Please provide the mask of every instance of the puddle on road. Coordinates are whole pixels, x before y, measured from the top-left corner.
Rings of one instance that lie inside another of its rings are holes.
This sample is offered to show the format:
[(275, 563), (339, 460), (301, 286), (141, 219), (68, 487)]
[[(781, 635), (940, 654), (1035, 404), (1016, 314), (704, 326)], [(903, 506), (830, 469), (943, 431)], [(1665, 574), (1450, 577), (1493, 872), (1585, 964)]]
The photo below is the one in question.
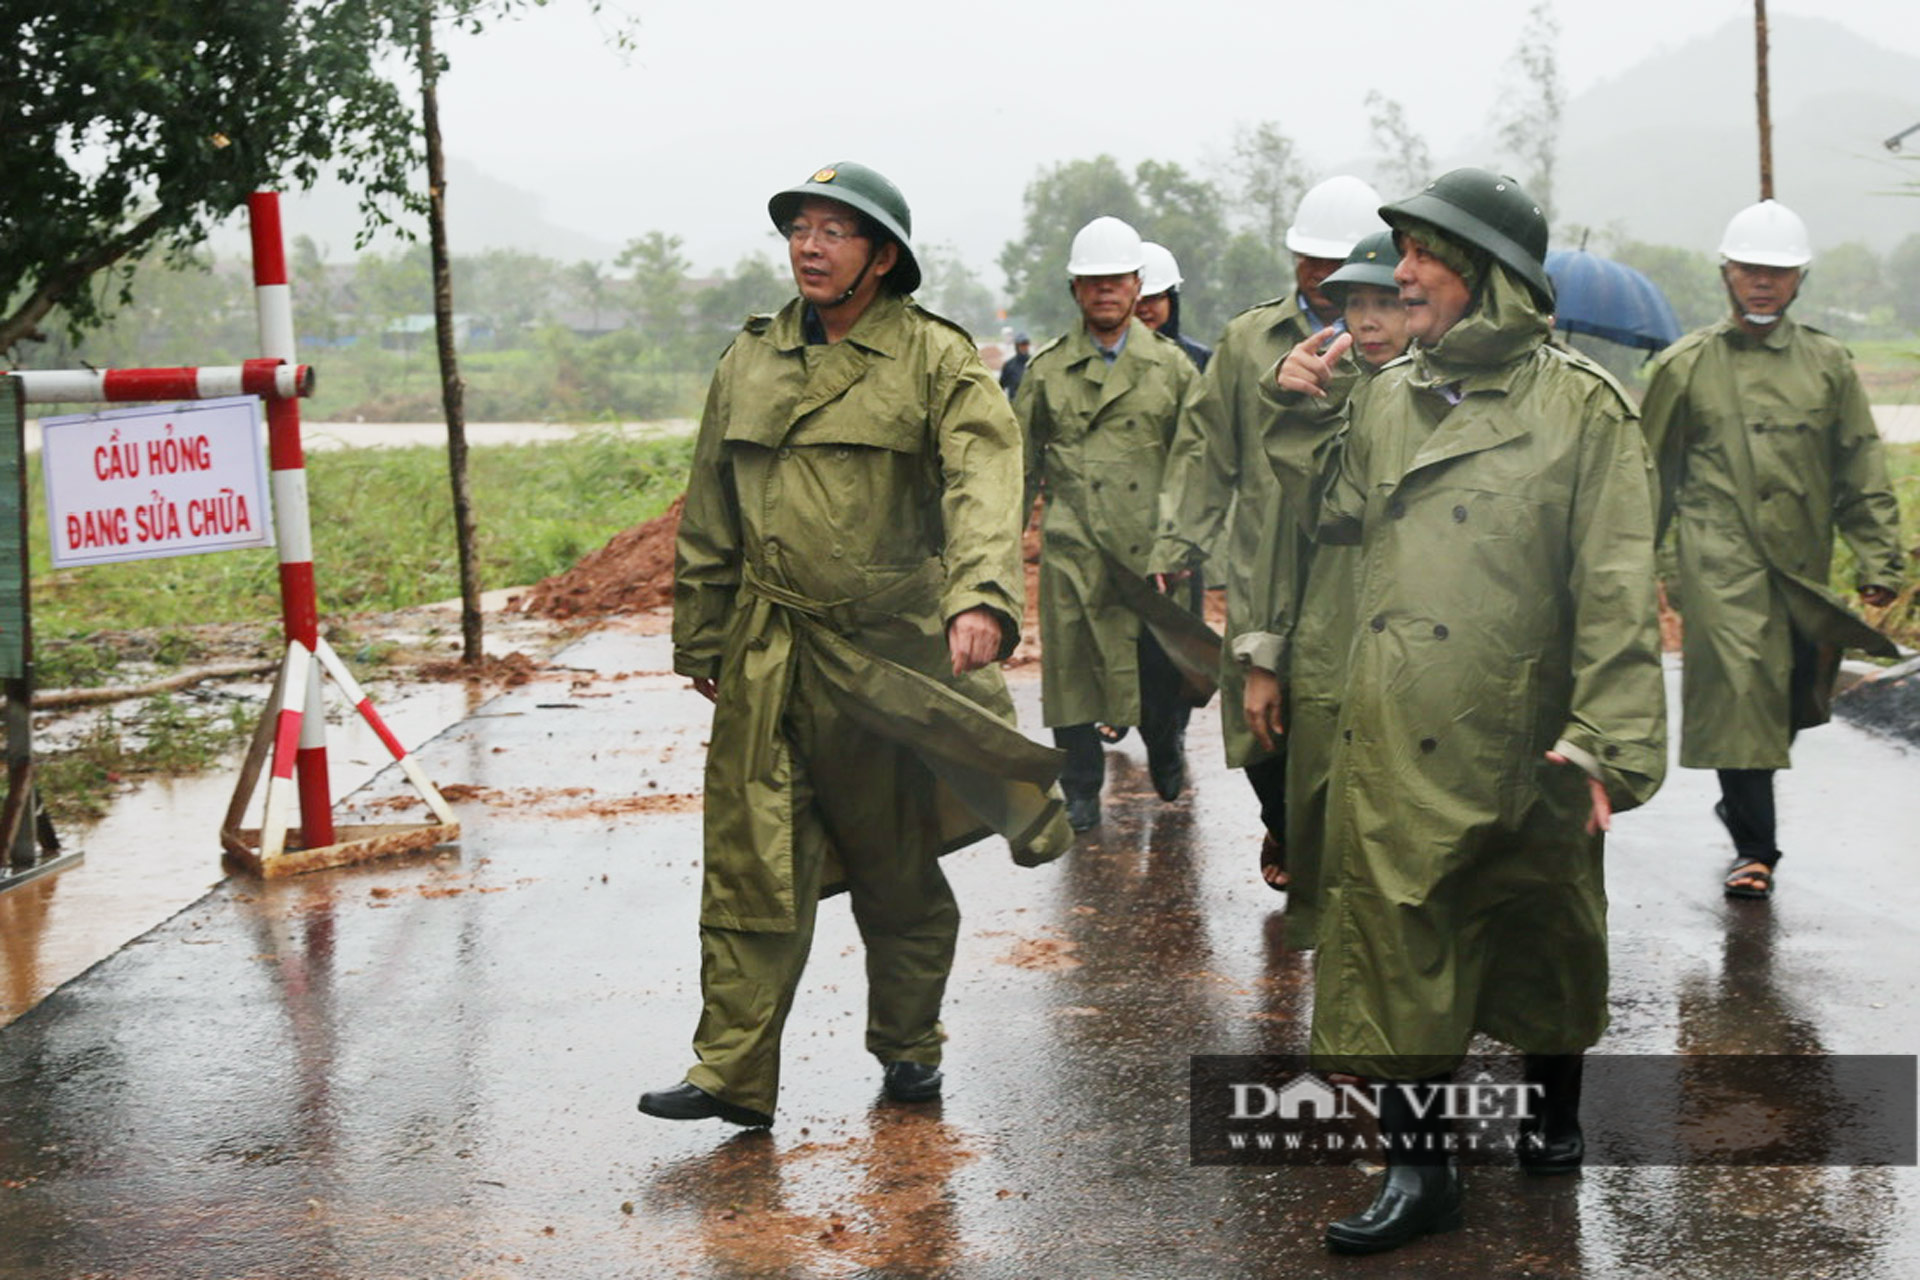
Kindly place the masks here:
[(937, 1110), (877, 1107), (869, 1114), (870, 1130), (841, 1137), (806, 1140), (785, 1147), (781, 1138), (764, 1131), (741, 1133), (709, 1152), (666, 1166), (645, 1188), (634, 1207), (649, 1218), (650, 1246), (660, 1249), (662, 1262), (704, 1260), (723, 1274), (841, 1276), (868, 1274), (941, 1275), (963, 1252), (952, 1179), (979, 1155), (973, 1137), (940, 1119)]
[[(193, 903), (225, 878), (218, 834), (236, 784), (240, 753), (225, 765), (192, 777), (150, 779), (117, 799), (106, 819), (85, 830), (61, 832), (65, 846), (85, 852), (81, 864), (0, 894), (0, 1027), (14, 1020), (53, 990), (130, 941)], [(373, 692), (374, 703), (398, 739), (412, 747), (462, 719), (490, 694), (462, 684), (422, 682)], [(366, 783), (389, 764), (385, 748), (360, 719), (334, 723), (339, 699), (330, 693), (327, 742), (330, 779), (335, 796), (345, 796)], [(260, 793), (246, 822), (257, 824)]]

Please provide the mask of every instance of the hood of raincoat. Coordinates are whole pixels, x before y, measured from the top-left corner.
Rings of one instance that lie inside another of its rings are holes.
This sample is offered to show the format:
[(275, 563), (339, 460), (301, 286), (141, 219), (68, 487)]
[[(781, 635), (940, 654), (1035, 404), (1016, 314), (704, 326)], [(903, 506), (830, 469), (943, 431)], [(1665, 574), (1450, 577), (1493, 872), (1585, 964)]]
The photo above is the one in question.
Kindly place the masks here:
[(1410, 349), (1417, 381), (1425, 386), (1455, 382), (1470, 375), (1507, 366), (1529, 355), (1545, 341), (1551, 329), (1551, 319), (1540, 307), (1519, 276), (1503, 263), (1493, 261), (1468, 312), (1431, 347), (1416, 341)]

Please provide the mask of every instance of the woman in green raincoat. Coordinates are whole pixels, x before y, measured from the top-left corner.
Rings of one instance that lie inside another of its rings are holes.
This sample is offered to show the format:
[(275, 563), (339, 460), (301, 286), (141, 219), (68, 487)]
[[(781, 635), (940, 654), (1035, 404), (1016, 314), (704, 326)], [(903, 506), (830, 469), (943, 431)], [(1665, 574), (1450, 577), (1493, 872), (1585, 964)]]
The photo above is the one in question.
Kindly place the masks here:
[[(1286, 752), (1287, 943), (1311, 949), (1318, 929), (1329, 772), (1352, 632), (1360, 555), (1354, 545), (1319, 546), (1307, 541), (1303, 583), (1270, 584), (1256, 592), (1255, 615), (1272, 617), (1264, 629), (1285, 640), (1273, 670), (1250, 665), (1244, 708), (1248, 726), (1269, 750), (1284, 736)], [(1405, 352), (1409, 340), (1406, 315), (1392, 276), (1398, 257), (1391, 232), (1383, 230), (1363, 238), (1322, 287), (1340, 308), (1346, 341), (1328, 327), (1298, 345), (1263, 381), (1263, 391), (1274, 410), (1265, 433), (1266, 452), (1284, 496), (1282, 511), (1306, 515), (1310, 539), (1321, 502), (1321, 478), (1345, 422), (1348, 396)], [(1285, 696), (1273, 696), (1258, 687), (1265, 680), (1282, 684)], [(1331, 382), (1323, 390), (1316, 377), (1331, 362)], [(1284, 720), (1273, 717), (1276, 707), (1285, 707)], [(1283, 590), (1289, 599), (1270, 599)]]

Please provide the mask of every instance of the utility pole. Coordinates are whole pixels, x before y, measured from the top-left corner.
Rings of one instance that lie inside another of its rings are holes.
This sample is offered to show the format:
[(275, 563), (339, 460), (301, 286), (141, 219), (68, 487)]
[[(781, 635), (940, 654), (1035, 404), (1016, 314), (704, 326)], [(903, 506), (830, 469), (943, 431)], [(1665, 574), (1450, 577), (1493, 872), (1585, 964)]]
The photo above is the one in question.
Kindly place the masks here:
[(1769, 42), (1765, 0), (1754, 0), (1756, 41), (1756, 98), (1758, 115), (1760, 194), (1762, 201), (1774, 198), (1773, 165), (1772, 161), (1768, 53)]

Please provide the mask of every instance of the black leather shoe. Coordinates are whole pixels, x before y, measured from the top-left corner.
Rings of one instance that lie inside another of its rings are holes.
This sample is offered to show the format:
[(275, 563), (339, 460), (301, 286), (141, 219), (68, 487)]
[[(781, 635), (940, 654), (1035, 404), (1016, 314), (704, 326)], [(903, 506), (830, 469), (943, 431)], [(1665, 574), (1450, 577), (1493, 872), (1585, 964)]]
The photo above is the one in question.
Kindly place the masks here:
[(1187, 774), (1183, 743), (1177, 739), (1149, 752), (1149, 772), (1157, 794), (1165, 801), (1177, 800), (1186, 786)]
[(773, 1116), (728, 1102), (684, 1081), (670, 1088), (642, 1093), (637, 1107), (643, 1113), (670, 1120), (690, 1120), (718, 1118), (742, 1127), (767, 1127), (773, 1123)]
[(1580, 1171), (1584, 1156), (1584, 1139), (1578, 1116), (1584, 1063), (1582, 1054), (1542, 1055), (1525, 1055), (1525, 1082), (1543, 1087), (1532, 1101), (1528, 1116), (1519, 1122), (1516, 1155), (1521, 1168), (1530, 1175), (1564, 1175)]
[[(1451, 1123), (1431, 1110), (1417, 1115), (1401, 1086), (1391, 1085), (1382, 1094), (1379, 1121), (1382, 1137), (1388, 1140), (1388, 1168), (1368, 1209), (1330, 1224), (1324, 1237), (1330, 1251), (1349, 1254), (1370, 1254), (1397, 1248), (1425, 1235), (1459, 1229), (1463, 1225), (1458, 1175), (1448, 1154)], [(1441, 1083), (1443, 1076), (1419, 1083), (1430, 1085)]]
[(1366, 1254), (1392, 1250), (1422, 1236), (1459, 1229), (1463, 1224), (1457, 1171), (1449, 1164), (1429, 1165), (1396, 1164), (1389, 1167), (1372, 1204), (1360, 1213), (1331, 1223), (1326, 1232), (1326, 1244), (1333, 1253)]
[(914, 1103), (932, 1101), (941, 1097), (943, 1075), (939, 1067), (910, 1061), (893, 1061), (885, 1064), (883, 1072), (883, 1088), (887, 1097), (897, 1102)]
[(1096, 793), (1088, 796), (1067, 796), (1066, 801), (1066, 814), (1070, 827), (1076, 832), (1084, 832), (1098, 825), (1101, 820), (1100, 796)]

